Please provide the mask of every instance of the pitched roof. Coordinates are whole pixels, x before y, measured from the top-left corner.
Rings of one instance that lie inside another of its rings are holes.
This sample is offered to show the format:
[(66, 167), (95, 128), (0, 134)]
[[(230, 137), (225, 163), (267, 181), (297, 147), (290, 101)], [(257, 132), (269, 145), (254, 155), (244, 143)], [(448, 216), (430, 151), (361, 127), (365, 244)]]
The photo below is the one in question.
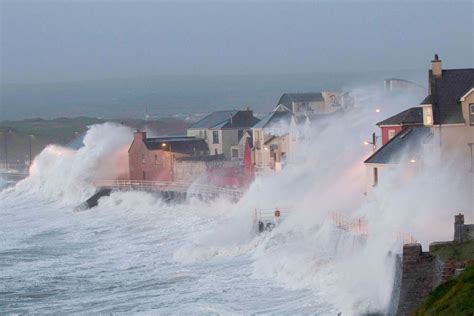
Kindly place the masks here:
[(169, 150), (176, 153), (193, 154), (200, 151), (208, 151), (208, 147), (206, 142), (203, 139), (194, 137), (186, 136), (164, 136), (166, 137), (149, 138), (145, 138), (144, 142), (148, 150), (160, 150), (160, 149), (168, 151)]
[(423, 115), (421, 107), (413, 107), (408, 109), (386, 119), (376, 124), (377, 126), (398, 125), (423, 125)]
[(420, 150), (421, 145), (429, 140), (432, 135), (430, 128), (426, 127), (410, 127), (399, 133), (367, 159), (363, 163), (384, 164), (391, 164), (398, 163), (404, 153), (408, 153), (413, 154)]
[(468, 69), (455, 69), (443, 70), (440, 77), (433, 76), (432, 71), (429, 71), (429, 76), (431, 89), (431, 93), (433, 100), (433, 110), (434, 124), (442, 124), (465, 123), (462, 113), (462, 109), (458, 100), (473, 86), (474, 80), (474, 68)]
[(260, 120), (253, 116), (253, 112), (249, 110), (245, 111), (231, 110), (226, 110), (222, 111), (216, 111), (208, 115), (199, 121), (195, 123), (189, 129), (214, 128), (218, 129), (223, 128), (250, 128)]
[(292, 103), (295, 102), (320, 102), (324, 101), (324, 99), (322, 93), (320, 92), (314, 93), (316, 92), (312, 92), (310, 93), (287, 93), (283, 94), (278, 102), (278, 104), (282, 104), (289, 108), (292, 108)]
[(281, 104), (279, 104), (275, 109), (253, 126), (253, 128), (269, 128), (274, 125), (282, 122), (290, 124), (291, 117), (293, 116), (292, 111), (288, 109), (285, 105)]
[(432, 97), (433, 96), (430, 95), (426, 96), (420, 104), (421, 105), (423, 105), (432, 104), (433, 100), (432, 102)]

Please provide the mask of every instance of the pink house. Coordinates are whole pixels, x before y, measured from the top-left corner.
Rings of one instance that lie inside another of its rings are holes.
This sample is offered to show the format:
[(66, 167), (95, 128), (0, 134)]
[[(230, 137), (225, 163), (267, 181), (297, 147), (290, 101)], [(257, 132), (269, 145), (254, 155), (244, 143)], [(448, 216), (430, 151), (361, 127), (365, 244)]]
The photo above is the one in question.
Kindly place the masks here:
[(137, 131), (134, 135), (133, 141), (128, 151), (129, 161), (129, 176), (130, 180), (159, 181), (175, 181), (173, 171), (177, 159), (187, 157), (208, 155), (208, 147), (205, 141), (199, 138), (184, 136), (147, 138), (145, 132)]
[(384, 145), (395, 136), (403, 129), (410, 127), (419, 126), (423, 126), (423, 113), (421, 107), (413, 107), (406, 110), (375, 124), (381, 128), (382, 141), (382, 145)]

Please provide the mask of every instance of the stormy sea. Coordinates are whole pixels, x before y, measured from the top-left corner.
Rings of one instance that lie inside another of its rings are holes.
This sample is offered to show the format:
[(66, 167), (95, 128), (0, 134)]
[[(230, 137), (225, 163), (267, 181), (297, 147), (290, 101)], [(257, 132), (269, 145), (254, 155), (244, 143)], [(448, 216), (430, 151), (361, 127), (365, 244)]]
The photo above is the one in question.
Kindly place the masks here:
[[(414, 235), (421, 244), (450, 237), (451, 214), (446, 214), (443, 202), (456, 196), (456, 190), (436, 185), (447, 180), (441, 175), (417, 178), (412, 184), (402, 187), (388, 181), (372, 194), (366, 195), (366, 170), (363, 162), (371, 153), (371, 148), (363, 145), (381, 119), (397, 112), (416, 102), (416, 98), (408, 95), (392, 96), (391, 100), (371, 89), (352, 91), (356, 99), (354, 106), (343, 114), (323, 120), (314, 127), (302, 126), (300, 132), (303, 137), (296, 154), (279, 173), (260, 175), (236, 204), (223, 197), (207, 201), (191, 198), (182, 203), (165, 202), (157, 196), (143, 192), (116, 192), (100, 199), (97, 207), (81, 212), (74, 211), (77, 206), (94, 193), (93, 180), (113, 179), (127, 167), (126, 153), (134, 132), (126, 127), (107, 123), (90, 127), (84, 140), (84, 146), (77, 151), (52, 144), (34, 159), (28, 178), (0, 192), (0, 313), (5, 314), (133, 313), (188, 314), (307, 314), (348, 315), (369, 312), (390, 313), (395, 273), (396, 254), (400, 252), (402, 243), (392, 236), (400, 230)], [(274, 231), (257, 234), (254, 221), (255, 209), (277, 208), (284, 209), (287, 216)], [(361, 235), (337, 226), (331, 218), (331, 211), (352, 218), (363, 218), (368, 222), (369, 234)], [(440, 229), (422, 230), (426, 222)], [(440, 222), (432, 222), (436, 212)], [(416, 213), (416, 220), (408, 220)]]

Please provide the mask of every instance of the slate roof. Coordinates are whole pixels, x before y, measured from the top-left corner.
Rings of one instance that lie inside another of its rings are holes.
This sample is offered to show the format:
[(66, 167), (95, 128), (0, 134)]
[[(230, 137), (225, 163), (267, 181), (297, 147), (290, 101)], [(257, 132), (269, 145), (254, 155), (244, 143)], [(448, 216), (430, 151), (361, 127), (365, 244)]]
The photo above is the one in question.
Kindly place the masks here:
[[(171, 145), (171, 151), (177, 153), (190, 154), (194, 154), (198, 152), (209, 151), (207, 143), (203, 139), (189, 136), (165, 136), (167, 137), (146, 138), (144, 142), (148, 150), (157, 150), (161, 149), (166, 151), (170, 150), (169, 146)], [(161, 145), (166, 143), (166, 146)]]
[(404, 154), (408, 153), (412, 154), (418, 152), (423, 144), (427, 142), (431, 139), (432, 135), (431, 129), (428, 127), (410, 127), (399, 133), (367, 159), (363, 163), (384, 164), (391, 164), (398, 163)]
[(282, 122), (290, 124), (291, 118), (293, 115), (292, 111), (288, 109), (285, 105), (279, 104), (275, 109), (253, 126), (253, 128), (269, 128), (273, 126)]
[(423, 115), (421, 107), (412, 107), (395, 115), (375, 124), (378, 126), (397, 125), (423, 125)]
[(208, 115), (199, 121), (193, 124), (189, 129), (210, 129), (233, 128), (250, 128), (259, 121), (258, 118), (254, 117), (252, 111), (225, 110), (223, 111), (216, 111)]
[(310, 93), (286, 93), (282, 95), (278, 103), (278, 104), (282, 104), (291, 109), (292, 107), (292, 102), (320, 102), (324, 101), (324, 99), (321, 92), (312, 92)]
[(419, 104), (422, 105), (432, 104), (433, 100), (432, 102), (432, 97), (433, 96), (429, 95), (427, 96), (426, 96), (424, 100)]
[(444, 124), (465, 123), (462, 113), (462, 109), (459, 100), (467, 90), (473, 86), (474, 82), (474, 68), (468, 69), (455, 69), (443, 70), (441, 77), (437, 77), (433, 76), (432, 71), (429, 71), (429, 77), (431, 89), (431, 94), (433, 102), (433, 110), (434, 124)]

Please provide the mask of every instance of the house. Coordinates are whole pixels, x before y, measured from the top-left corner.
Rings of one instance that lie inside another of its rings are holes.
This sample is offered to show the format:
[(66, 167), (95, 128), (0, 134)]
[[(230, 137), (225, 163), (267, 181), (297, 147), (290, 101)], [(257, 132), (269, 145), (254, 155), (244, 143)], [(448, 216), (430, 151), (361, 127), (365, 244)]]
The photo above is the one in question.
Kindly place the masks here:
[(378, 185), (380, 174), (387, 167), (401, 163), (401, 159), (405, 159), (405, 163), (417, 164), (417, 168), (423, 159), (419, 158), (423, 155), (425, 145), (429, 144), (432, 140), (433, 135), (430, 128), (413, 126), (414, 127), (407, 127), (393, 137), (366, 160), (364, 162), (367, 168), (368, 178), (370, 179), (367, 183), (367, 192), (370, 191), (370, 186), (374, 187)]
[(234, 160), (240, 160), (244, 159), (246, 147), (248, 146), (253, 149), (253, 135), (252, 130), (249, 131), (245, 131), (243, 135), (239, 140), (238, 144), (236, 145), (231, 146), (231, 159)]
[(474, 160), (473, 155), (474, 133), (474, 69), (454, 69), (442, 70), (442, 62), (436, 54), (432, 63), (432, 68), (429, 72), (429, 95), (422, 101), (421, 105), (423, 109), (423, 121), (425, 126), (430, 126), (434, 134), (439, 140), (440, 159), (444, 161), (455, 154), (459, 156), (458, 162), (463, 169), (473, 171)]
[(278, 105), (283, 105), (290, 110), (297, 116), (302, 116), (314, 114), (327, 114), (332, 113), (344, 107), (348, 98), (345, 94), (339, 92), (323, 91), (324, 92), (310, 93), (287, 93), (283, 94), (278, 102)]
[(187, 133), (188, 136), (197, 137), (203, 139), (207, 144), (211, 155), (223, 155), (226, 159), (230, 159), (233, 157), (232, 146), (237, 146), (245, 133), (250, 131), (252, 126), (256, 124), (259, 120), (253, 116), (253, 112), (249, 109), (241, 111), (235, 110), (217, 111), (210, 114), (188, 128)]
[(412, 107), (382, 121), (377, 123), (376, 125), (381, 128), (382, 145), (384, 145), (397, 134), (403, 129), (408, 127), (415, 126), (423, 126), (423, 112), (421, 107)]
[[(466, 175), (466, 179), (472, 178), (474, 170), (474, 158), (473, 154), (474, 140), (474, 69), (457, 69), (443, 70), (441, 61), (436, 54), (429, 74), (429, 94), (421, 103), (419, 107), (409, 109), (378, 123), (382, 130), (383, 146), (367, 159), (365, 163), (369, 172), (372, 186), (377, 186), (381, 168), (391, 165), (400, 163), (400, 157), (404, 157), (417, 164), (423, 162), (415, 156), (421, 157), (424, 148), (431, 147), (430, 155), (426, 155), (425, 159), (435, 157), (438, 162), (444, 163), (448, 161), (453, 162), (460, 173)], [(437, 151), (437, 155), (432, 153)]]
[(129, 161), (129, 180), (154, 181), (171, 181), (184, 180), (184, 178), (192, 178), (192, 174), (184, 175), (180, 173), (180, 179), (177, 179), (176, 172), (176, 164), (179, 159), (186, 157), (198, 157), (207, 156), (209, 152), (206, 142), (202, 139), (194, 137), (183, 136), (167, 137), (147, 138), (146, 132), (138, 131), (134, 133), (133, 141), (128, 151)]
[(290, 147), (296, 143), (296, 135), (291, 128), (295, 123), (295, 118), (293, 112), (284, 105), (280, 104), (270, 113), (259, 122), (252, 127), (252, 131), (254, 150), (254, 164), (257, 171), (280, 170), (286, 159), (287, 154), (290, 150)]

